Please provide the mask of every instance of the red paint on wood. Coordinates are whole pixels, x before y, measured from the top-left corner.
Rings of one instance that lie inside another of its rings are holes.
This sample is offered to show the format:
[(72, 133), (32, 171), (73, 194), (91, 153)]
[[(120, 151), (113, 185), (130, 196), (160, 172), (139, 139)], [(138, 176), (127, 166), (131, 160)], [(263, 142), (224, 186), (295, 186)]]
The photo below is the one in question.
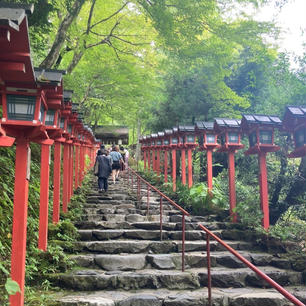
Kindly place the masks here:
[(21, 62), (5, 61), (0, 61), (0, 66), (2, 71), (11, 71), (20, 72), (24, 73), (25, 71), (25, 64)]
[(75, 178), (74, 188), (77, 189), (78, 187), (78, 177), (79, 161), (79, 146), (75, 146), (75, 163), (74, 180)]
[(144, 170), (146, 170), (146, 161), (147, 163), (146, 156), (146, 151), (143, 151), (143, 155), (144, 165)]
[(148, 168), (149, 172), (151, 169), (151, 153), (149, 149), (148, 151)]
[(49, 177), (50, 167), (49, 163), (50, 151), (50, 145), (41, 144), (41, 157), (40, 190), (40, 203), (39, 224), (39, 228), (38, 247), (40, 250), (45, 251), (47, 250), (48, 224), (48, 215), (49, 193)]
[(267, 178), (266, 157), (266, 153), (262, 152), (258, 155), (258, 156), (260, 172), (259, 175), (260, 198), (261, 202), (261, 209), (263, 213), (262, 225), (264, 229), (268, 230), (269, 228), (269, 208), (268, 187)]
[(63, 158), (63, 184), (62, 195), (63, 211), (65, 214), (68, 210), (68, 196), (69, 172), (69, 163), (68, 165), (69, 157), (69, 145), (66, 143), (64, 143)]
[(164, 152), (164, 182), (167, 183), (168, 181), (168, 152), (166, 149)]
[(186, 185), (186, 153), (185, 149), (182, 149), (181, 152), (181, 174), (182, 178), (181, 176), (182, 184), (185, 185)]
[(176, 150), (174, 149), (172, 149), (172, 177), (173, 191), (176, 191)]
[(61, 143), (56, 141), (55, 142), (54, 149), (54, 153), (53, 182), (54, 189), (53, 192), (53, 216), (52, 220), (55, 225), (59, 222), (60, 214), (60, 195), (61, 175)]
[(18, 139), (16, 146), (15, 175), (14, 200), (13, 213), (12, 245), (11, 260), (11, 278), (19, 284), (20, 292), (10, 296), (10, 306), (24, 306), (24, 295), (25, 273), (26, 242), (27, 228), (27, 219), (28, 197), (28, 188), (27, 171), (28, 157), (29, 143), (23, 139)]
[(236, 199), (235, 180), (235, 151), (229, 151), (228, 154), (228, 166), (229, 190), (230, 210), (230, 216), (231, 216), (234, 223), (237, 222), (237, 216), (235, 212), (233, 211), (236, 206)]
[(207, 152), (207, 170), (206, 168), (207, 174), (207, 184), (208, 190), (210, 190), (211, 191), (213, 187), (213, 182), (212, 165), (212, 150), (208, 149)]
[(192, 150), (190, 147), (188, 150), (188, 187), (191, 188), (193, 184), (192, 177)]
[(156, 161), (155, 154), (155, 150), (152, 150), (152, 169), (155, 173), (156, 169)]
[(156, 170), (158, 177), (160, 174), (160, 150), (157, 150), (157, 155), (156, 166)]

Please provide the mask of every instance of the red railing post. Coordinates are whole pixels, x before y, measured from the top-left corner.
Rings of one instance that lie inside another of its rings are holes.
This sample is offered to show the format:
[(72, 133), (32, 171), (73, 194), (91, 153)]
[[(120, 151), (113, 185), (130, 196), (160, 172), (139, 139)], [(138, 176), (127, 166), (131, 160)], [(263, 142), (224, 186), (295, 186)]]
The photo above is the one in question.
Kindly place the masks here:
[(212, 306), (212, 296), (211, 279), (211, 266), (210, 249), (210, 236), (207, 232), (206, 235), (206, 242), (207, 260), (207, 279), (208, 297), (208, 306)]
[(149, 207), (150, 193), (150, 188), (148, 184), (147, 187), (147, 215), (149, 215)]
[(172, 177), (173, 191), (176, 191), (176, 150), (174, 149), (172, 149)]
[(160, 196), (160, 241), (162, 241), (162, 236), (163, 232), (162, 234), (163, 228), (163, 205), (162, 196)]
[(182, 272), (184, 272), (185, 268), (185, 215), (186, 214), (182, 213)]

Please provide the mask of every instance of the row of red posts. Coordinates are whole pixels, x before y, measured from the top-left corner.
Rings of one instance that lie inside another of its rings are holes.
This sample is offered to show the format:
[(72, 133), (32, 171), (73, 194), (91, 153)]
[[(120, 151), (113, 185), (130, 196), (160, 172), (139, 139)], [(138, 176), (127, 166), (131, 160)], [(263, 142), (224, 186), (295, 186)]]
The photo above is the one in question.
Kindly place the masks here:
[(161, 151), (164, 151), (164, 182), (168, 182), (168, 151), (170, 151), (172, 156), (172, 167), (171, 167), (173, 191), (176, 191), (176, 150), (181, 150), (181, 183), (186, 186), (186, 149), (188, 154), (188, 188), (192, 187), (192, 150), (197, 147), (202, 151), (207, 151), (207, 163), (206, 167), (207, 179), (207, 185), (209, 190), (213, 190), (212, 154), (216, 150), (219, 152), (226, 152), (228, 155), (228, 170), (229, 192), (230, 212), (233, 222), (237, 222), (237, 216), (234, 211), (236, 206), (235, 169), (235, 152), (245, 146), (241, 142), (242, 135), (247, 135), (249, 140), (249, 149), (243, 153), (249, 155), (254, 154), (258, 154), (259, 169), (258, 173), (260, 192), (260, 201), (261, 209), (263, 214), (262, 223), (263, 228), (268, 230), (269, 226), (269, 204), (266, 159), (267, 153), (279, 151), (280, 147), (274, 144), (274, 130), (277, 129), (283, 134), (288, 137), (292, 137), (295, 150), (287, 156), (291, 158), (300, 157), (306, 155), (306, 106), (287, 106), (285, 111), (283, 123), (278, 116), (247, 114), (243, 115), (241, 120), (225, 118), (217, 118), (212, 122), (197, 122), (193, 125), (176, 127), (154, 134), (143, 136), (139, 140), (142, 146), (144, 169), (153, 170), (159, 176), (161, 172), (161, 165), (160, 161)]
[[(63, 76), (66, 71), (41, 69), (34, 69), (32, 64), (29, 44), (27, 16), (33, 13), (33, 5), (1, 4), (0, 11), (0, 103), (2, 107), (2, 117), (0, 125), (0, 146), (9, 147), (16, 143), (15, 178), (11, 262), (11, 278), (19, 284), (20, 292), (10, 296), (10, 306), (24, 306), (25, 259), (26, 255), (27, 218), (28, 198), (28, 187), (30, 176), (30, 163), (31, 159), (30, 142), (41, 144), (40, 208), (38, 248), (45, 252), (47, 248), (49, 189), (49, 176), (51, 156), (51, 146), (54, 145), (53, 208), (53, 214), (52, 219), (55, 224), (59, 222), (60, 216), (60, 202), (62, 202), (62, 211), (67, 212), (69, 203), (75, 189), (80, 187), (85, 174), (89, 168), (93, 166), (97, 142), (90, 128), (83, 124), (82, 115), (72, 101), (72, 91), (63, 90)], [(63, 159), (63, 173), (61, 173), (61, 163)], [(60, 155), (63, 147), (63, 156)]]

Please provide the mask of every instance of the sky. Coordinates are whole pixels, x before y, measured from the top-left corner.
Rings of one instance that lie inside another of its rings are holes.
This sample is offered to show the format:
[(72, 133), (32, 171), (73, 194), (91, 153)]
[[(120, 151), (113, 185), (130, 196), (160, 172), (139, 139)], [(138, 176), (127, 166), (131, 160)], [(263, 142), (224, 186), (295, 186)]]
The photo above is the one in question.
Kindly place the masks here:
[(288, 3), (281, 8), (283, 9), (276, 8), (272, 5), (266, 6), (259, 11), (257, 15), (256, 19), (263, 21), (270, 21), (275, 20), (278, 26), (282, 28), (281, 40), (279, 42), (280, 50), (289, 52), (298, 55), (302, 55), (304, 50), (306, 51), (306, 46), (302, 45), (306, 43), (306, 0), (288, 0)]

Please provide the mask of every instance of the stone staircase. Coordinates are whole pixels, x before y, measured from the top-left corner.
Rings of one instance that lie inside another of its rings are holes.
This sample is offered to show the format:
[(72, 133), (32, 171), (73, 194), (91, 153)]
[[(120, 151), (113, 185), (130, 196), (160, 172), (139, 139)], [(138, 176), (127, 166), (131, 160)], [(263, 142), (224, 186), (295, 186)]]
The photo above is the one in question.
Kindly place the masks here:
[[(72, 256), (79, 267), (68, 273), (56, 275), (55, 280), (59, 287), (69, 290), (58, 297), (59, 305), (82, 306), (201, 306), (208, 305), (206, 257), (206, 234), (197, 227), (199, 222), (211, 230), (273, 279), (305, 303), (306, 299), (305, 275), (301, 272), (288, 268), (288, 263), (277, 256), (263, 252), (249, 241), (231, 240), (231, 229), (235, 230), (235, 226), (216, 221), (214, 216), (201, 217), (201, 216), (186, 217), (185, 272), (181, 272), (182, 255), (181, 227), (181, 216), (179, 212), (164, 201), (162, 242), (160, 241), (159, 206), (159, 198), (151, 192), (150, 203), (150, 214), (147, 215), (146, 197), (138, 204), (134, 195), (129, 194), (126, 180), (122, 179), (114, 185), (112, 183), (107, 194), (98, 194), (95, 184), (84, 208), (84, 220), (78, 224), (80, 240), (77, 244), (78, 253)], [(282, 306), (293, 305), (228, 252), (213, 240), (211, 242), (212, 286), (213, 306)]]

